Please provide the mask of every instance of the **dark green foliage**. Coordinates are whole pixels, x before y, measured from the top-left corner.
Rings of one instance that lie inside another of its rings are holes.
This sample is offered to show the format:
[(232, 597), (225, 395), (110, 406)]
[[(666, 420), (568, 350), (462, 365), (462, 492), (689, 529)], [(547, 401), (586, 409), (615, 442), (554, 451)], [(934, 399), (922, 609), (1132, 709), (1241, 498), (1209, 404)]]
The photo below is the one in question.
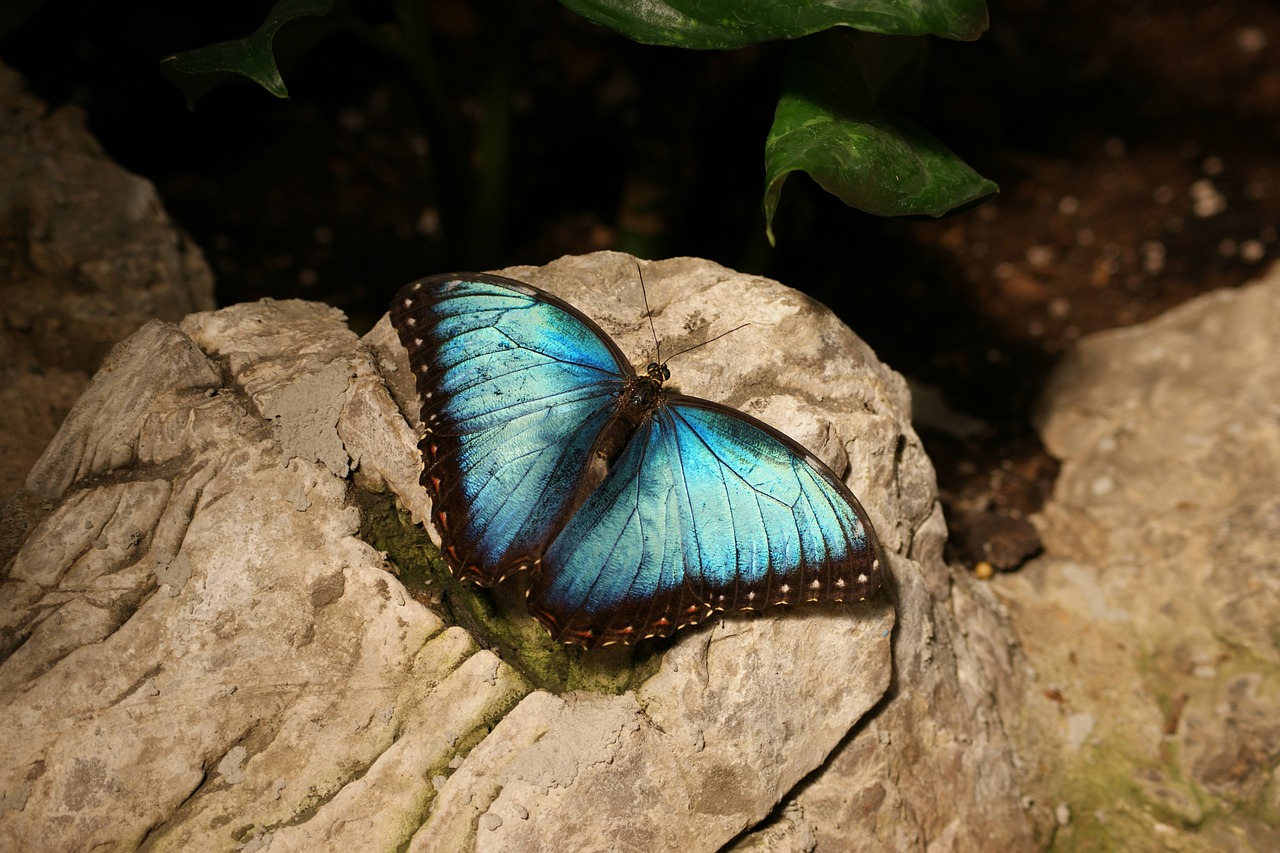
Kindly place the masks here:
[(561, 0), (563, 5), (640, 43), (698, 49), (732, 49), (768, 41), (795, 39), (835, 27), (848, 27), (871, 32), (905, 35), (933, 35), (962, 40), (976, 39), (987, 29), (988, 19), (984, 0), (865, 0), (839, 3), (820, 0), (781, 3), (776, 0), (679, 0), (638, 3), (619, 0)]
[[(640, 43), (695, 49), (731, 49), (775, 40), (791, 40), (789, 67), (765, 146), (764, 210), (766, 233), (773, 242), (772, 222), (787, 175), (800, 170), (849, 206), (882, 216), (920, 215), (936, 217), (979, 202), (999, 191), (923, 128), (879, 105), (881, 91), (923, 62), (924, 34), (956, 39), (976, 39), (988, 26), (984, 0), (851, 0), (845, 3), (720, 0), (687, 0), (638, 4), (621, 0), (561, 0), (563, 5)], [(424, 0), (393, 0), (394, 21), (373, 26), (358, 16), (359, 3), (334, 5), (333, 0), (278, 0), (263, 24), (249, 37), (172, 55), (161, 62), (166, 75), (185, 90), (190, 102), (233, 73), (254, 81), (279, 98), (288, 96), (273, 53), (276, 32), (296, 19), (324, 17), (323, 32), (350, 31), (401, 66), (423, 101), (439, 188), (442, 226), (463, 257), (484, 261), (498, 253), (505, 198), (511, 79), (507, 45), (518, 36), (514, 7), (487, 7), (481, 16), (493, 48), (481, 119), (471, 134), (436, 72)]]
[(763, 206), (771, 243), (772, 221), (786, 176), (793, 171), (805, 171), (823, 188), (851, 206), (881, 216), (916, 215), (941, 216), (954, 209), (980, 201), (998, 192), (995, 184), (976, 173), (932, 135), (908, 119), (883, 108), (877, 102), (881, 90), (922, 58), (924, 44), (918, 39), (830, 31), (797, 43), (766, 145), (766, 188)]
[(161, 60), (161, 68), (165, 75), (187, 93), (188, 103), (193, 106), (196, 99), (230, 75), (237, 74), (252, 80), (277, 97), (286, 99), (288, 92), (277, 66), (273, 44), (276, 33), (285, 24), (299, 17), (328, 15), (333, 8), (333, 0), (280, 0), (272, 8), (267, 18), (257, 30), (245, 38), (219, 43), (173, 55)]

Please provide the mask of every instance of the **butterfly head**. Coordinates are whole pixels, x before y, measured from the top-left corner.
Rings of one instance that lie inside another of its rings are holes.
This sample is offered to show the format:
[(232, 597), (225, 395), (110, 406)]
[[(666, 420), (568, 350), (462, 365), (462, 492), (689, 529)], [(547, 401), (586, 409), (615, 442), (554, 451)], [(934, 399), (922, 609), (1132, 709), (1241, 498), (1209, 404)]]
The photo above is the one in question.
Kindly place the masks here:
[(665, 363), (661, 364), (657, 362), (651, 362), (645, 367), (645, 372), (648, 377), (660, 385), (670, 378), (670, 371)]
[(646, 413), (661, 405), (663, 396), (662, 384), (670, 378), (670, 372), (666, 365), (651, 361), (646, 367), (642, 376), (638, 376), (631, 381), (625, 394), (626, 403), (623, 414), (632, 424), (638, 424), (640, 419)]

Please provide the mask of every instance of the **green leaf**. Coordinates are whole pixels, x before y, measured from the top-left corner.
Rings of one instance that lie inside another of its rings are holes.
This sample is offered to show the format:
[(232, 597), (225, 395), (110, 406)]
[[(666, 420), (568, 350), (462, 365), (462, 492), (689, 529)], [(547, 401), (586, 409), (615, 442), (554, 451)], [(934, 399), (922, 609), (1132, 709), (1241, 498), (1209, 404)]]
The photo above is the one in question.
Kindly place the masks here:
[(785, 178), (793, 171), (807, 172), (819, 185), (851, 206), (879, 216), (925, 215), (937, 217), (959, 207), (975, 204), (999, 191), (996, 185), (980, 176), (932, 135), (911, 121), (877, 105), (880, 91), (920, 61), (923, 40), (834, 31), (796, 43), (773, 124), (765, 143), (766, 183), (763, 205), (769, 242), (774, 243), (772, 223)]
[(172, 55), (161, 60), (161, 68), (165, 76), (186, 92), (189, 107), (201, 95), (232, 75), (247, 77), (278, 98), (288, 98), (288, 92), (275, 61), (272, 43), (277, 31), (286, 23), (302, 16), (325, 16), (332, 10), (333, 0), (278, 0), (261, 26), (253, 33), (246, 37)]
[(644, 43), (698, 49), (731, 49), (771, 40), (794, 39), (834, 27), (846, 27), (886, 34), (913, 35), (932, 34), (959, 40), (977, 39), (989, 26), (985, 0), (798, 0), (646, 0), (560, 0), (566, 7), (635, 41)]

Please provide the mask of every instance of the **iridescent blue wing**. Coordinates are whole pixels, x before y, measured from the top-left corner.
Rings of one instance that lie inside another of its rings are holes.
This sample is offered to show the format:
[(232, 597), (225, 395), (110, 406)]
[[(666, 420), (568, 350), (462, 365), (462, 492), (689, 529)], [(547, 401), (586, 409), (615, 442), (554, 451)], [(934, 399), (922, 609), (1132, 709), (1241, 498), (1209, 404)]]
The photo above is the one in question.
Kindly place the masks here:
[(516, 570), (532, 565), (571, 510), (595, 443), (616, 409), (616, 399), (635, 374), (620, 350), (577, 310), (544, 292), (507, 278), (477, 274), (456, 274), (419, 280), (403, 288), (392, 304), (391, 320), (407, 350), (423, 404), (422, 418), (427, 430), (420, 444), (424, 463), (422, 483), (433, 497), (433, 517), (442, 537), (442, 550), (455, 572), (487, 586)]
[(674, 395), (648, 416), (599, 488), (589, 496), (548, 549), (530, 595), (530, 608), (559, 639), (589, 646), (667, 635), (718, 610), (758, 609), (778, 604), (866, 599), (879, 588), (881, 577), (880, 549), (870, 522), (857, 500), (830, 469), (790, 439), (761, 422), (724, 406)]

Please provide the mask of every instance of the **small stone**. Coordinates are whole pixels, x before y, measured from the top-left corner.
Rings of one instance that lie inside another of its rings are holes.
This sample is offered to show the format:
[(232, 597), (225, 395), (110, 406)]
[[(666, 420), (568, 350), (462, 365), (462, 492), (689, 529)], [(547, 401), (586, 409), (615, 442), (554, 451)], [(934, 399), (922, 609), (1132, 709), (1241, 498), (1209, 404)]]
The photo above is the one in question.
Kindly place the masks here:
[(1016, 569), (1041, 550), (1043, 546), (1039, 533), (1027, 519), (1015, 518), (1009, 513), (986, 511), (964, 515), (956, 519), (957, 530), (963, 531), (961, 541), (967, 554), (976, 561), (974, 568), (975, 575), (982, 579), (990, 576), (987, 572), (996, 570), (1009, 571)]
[(1209, 179), (1199, 179), (1191, 185), (1189, 192), (1193, 205), (1194, 214), (1201, 218), (1209, 218), (1225, 211), (1226, 207), (1226, 199)]
[(1026, 257), (1031, 266), (1038, 268), (1043, 268), (1048, 266), (1055, 258), (1055, 251), (1051, 246), (1041, 245), (1030, 246), (1026, 251)]
[(1166, 257), (1166, 249), (1163, 243), (1156, 241), (1147, 241), (1142, 244), (1143, 270), (1150, 275), (1157, 275), (1163, 271)]
[(1260, 27), (1255, 25), (1241, 26), (1236, 32), (1236, 45), (1241, 52), (1248, 55), (1256, 55), (1266, 48), (1269, 42), (1266, 32)]

